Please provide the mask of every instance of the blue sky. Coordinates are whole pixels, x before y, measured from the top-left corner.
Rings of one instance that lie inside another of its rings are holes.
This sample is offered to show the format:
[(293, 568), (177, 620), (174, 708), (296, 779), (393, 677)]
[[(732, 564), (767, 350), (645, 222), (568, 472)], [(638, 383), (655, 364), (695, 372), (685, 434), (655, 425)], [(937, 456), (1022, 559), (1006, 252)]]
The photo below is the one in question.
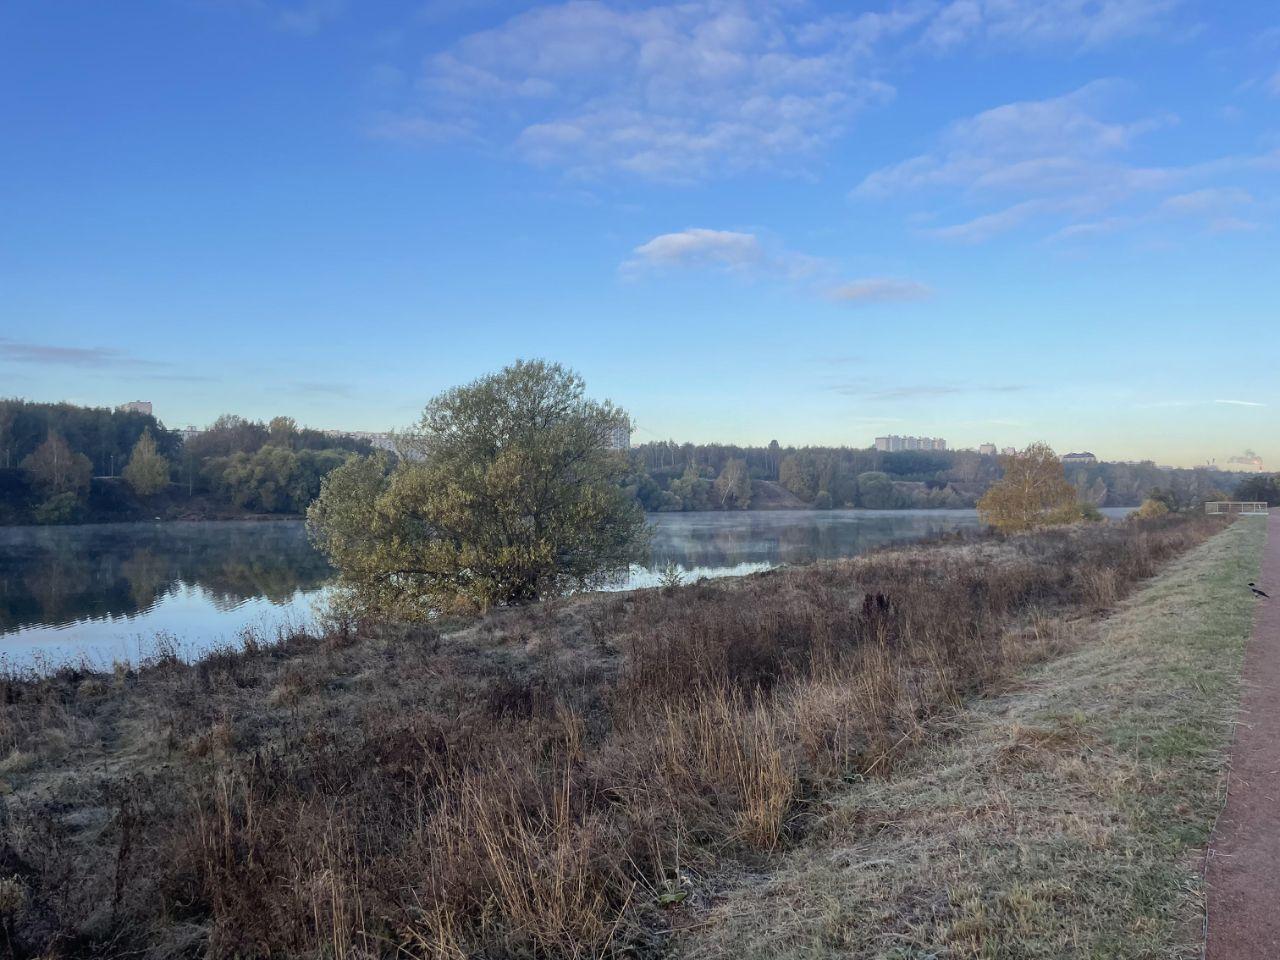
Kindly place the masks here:
[(1088, 448), (1105, 457), (1191, 464), (1252, 451), (1280, 466), (1280, 9), (1273, 3), (1176, 0), (929, 0), (851, 4), (691, 1), (679, 4), (200, 0), (113, 3), (14, 0), (0, 9), (0, 394), (103, 404), (149, 398), (169, 426), (206, 422), (225, 411), (357, 430), (405, 426), (433, 393), (525, 356), (562, 360), (634, 415), (642, 439), (867, 445), (878, 432), (941, 434), (955, 446), (1047, 440), (1059, 450)]

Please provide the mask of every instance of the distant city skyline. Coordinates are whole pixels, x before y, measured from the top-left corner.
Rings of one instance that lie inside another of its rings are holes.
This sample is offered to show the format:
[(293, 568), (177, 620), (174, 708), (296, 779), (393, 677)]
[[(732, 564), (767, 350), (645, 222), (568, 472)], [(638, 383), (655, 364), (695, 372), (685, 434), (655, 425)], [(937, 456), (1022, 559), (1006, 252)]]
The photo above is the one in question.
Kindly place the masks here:
[(1280, 463), (1280, 347), (1275, 336), (1280, 289), (1280, 11), (1273, 2), (1013, 0), (863, 3), (690, 0), (686, 4), (275, 0), (156, 3), (124, 17), (111, 5), (16, 2), (0, 7), (0, 105), (7, 122), (0, 167), (0, 395), (113, 406), (145, 397), (170, 428), (206, 424), (224, 411), (264, 419), (280, 413), (321, 428), (378, 432), (411, 425), (430, 396), (523, 357), (563, 361), (636, 418), (634, 440), (859, 445), (890, 433), (946, 437), (950, 446), (1051, 444), (1055, 450), (1176, 465)]

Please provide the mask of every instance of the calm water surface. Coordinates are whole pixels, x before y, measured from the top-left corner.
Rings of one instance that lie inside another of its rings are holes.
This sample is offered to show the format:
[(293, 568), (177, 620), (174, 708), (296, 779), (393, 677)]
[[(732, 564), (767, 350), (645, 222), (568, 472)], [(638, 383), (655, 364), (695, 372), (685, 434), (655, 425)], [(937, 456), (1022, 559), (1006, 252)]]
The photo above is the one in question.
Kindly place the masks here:
[[(54, 528), (0, 528), (0, 658), (16, 665), (51, 664), (84, 659), (103, 665), (115, 660), (138, 661), (155, 650), (158, 637), (170, 638), (185, 656), (236, 639), (247, 627), (272, 635), (284, 623), (304, 624), (311, 620), (333, 571), (308, 542), (301, 521), (89, 525)], [(678, 565), (687, 579), (739, 575), (779, 565), (855, 555), (880, 544), (914, 539), (978, 525), (972, 510), (836, 511), (659, 514), (650, 518), (654, 528), (652, 558), (648, 568), (635, 568), (619, 588), (652, 586), (668, 563)]]

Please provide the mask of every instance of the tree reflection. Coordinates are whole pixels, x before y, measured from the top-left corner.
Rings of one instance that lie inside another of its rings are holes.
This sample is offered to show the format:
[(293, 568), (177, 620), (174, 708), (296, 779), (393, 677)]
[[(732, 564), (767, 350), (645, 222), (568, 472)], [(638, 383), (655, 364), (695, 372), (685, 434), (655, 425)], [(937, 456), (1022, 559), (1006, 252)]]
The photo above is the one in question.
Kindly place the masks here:
[(248, 523), (224, 522), (216, 523), (128, 524), (69, 527), (0, 529), (0, 633), (34, 625), (57, 626), (92, 618), (132, 616), (149, 610), (160, 599), (184, 587), (201, 589), (219, 609), (233, 608), (250, 599), (264, 597), (277, 605), (291, 600), (297, 592), (319, 589), (332, 574), (325, 560), (309, 545), (301, 522)]

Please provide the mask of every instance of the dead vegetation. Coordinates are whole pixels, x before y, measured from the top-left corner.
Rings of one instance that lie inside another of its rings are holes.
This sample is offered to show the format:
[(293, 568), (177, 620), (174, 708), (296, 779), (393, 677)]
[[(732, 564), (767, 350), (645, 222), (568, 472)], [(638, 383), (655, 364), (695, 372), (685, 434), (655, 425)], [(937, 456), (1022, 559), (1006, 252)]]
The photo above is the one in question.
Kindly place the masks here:
[(170, 654), (139, 670), (10, 678), (0, 685), (0, 776), (5, 794), (0, 834), (0, 944), (17, 956), (576, 957), (657, 952), (718, 871), (762, 867), (816, 826), (812, 801), (853, 782), (882, 778), (971, 696), (995, 690), (1020, 667), (1064, 648), (1064, 622), (1106, 608), (1138, 581), (1222, 526), (1204, 517), (1074, 528), (1004, 540), (932, 545), (722, 582), (579, 599), (497, 614), (455, 631), (345, 624), (320, 637), (288, 632), (269, 644), (255, 637), (189, 665)]
[(1203, 950), (1203, 857), (1210, 830), (1220, 808), (1243, 650), (1250, 633), (1253, 602), (1242, 586), (1256, 573), (1266, 524), (1240, 524), (1175, 563), (1100, 622), (1075, 624), (1083, 640), (1068, 654), (1023, 672), (1014, 690), (971, 703), (951, 720), (955, 732), (912, 753), (890, 779), (867, 779), (829, 796), (809, 833), (756, 882), (724, 890), (680, 936), (674, 954), (698, 960), (804, 960), (829, 957), (924, 958), (1200, 958)]

